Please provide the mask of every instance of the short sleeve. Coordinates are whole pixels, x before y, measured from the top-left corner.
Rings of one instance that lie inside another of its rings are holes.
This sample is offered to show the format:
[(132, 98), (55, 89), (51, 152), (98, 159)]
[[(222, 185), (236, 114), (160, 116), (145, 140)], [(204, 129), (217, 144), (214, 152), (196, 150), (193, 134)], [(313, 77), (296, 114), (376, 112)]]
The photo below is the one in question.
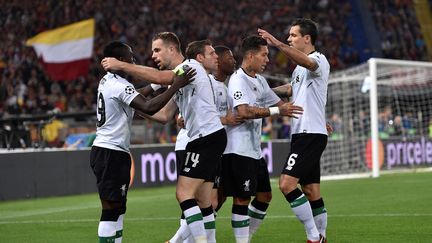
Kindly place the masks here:
[(243, 84), (245, 80), (241, 78), (239, 74), (234, 76), (233, 75), (229, 82), (228, 92), (230, 97), (233, 102), (233, 108), (243, 104), (249, 104), (249, 100), (246, 89), (247, 85)]
[(115, 93), (116, 91), (116, 97), (122, 102), (128, 105), (130, 105), (130, 104), (135, 97), (139, 94), (135, 89), (133, 85), (129, 83), (117, 83)]

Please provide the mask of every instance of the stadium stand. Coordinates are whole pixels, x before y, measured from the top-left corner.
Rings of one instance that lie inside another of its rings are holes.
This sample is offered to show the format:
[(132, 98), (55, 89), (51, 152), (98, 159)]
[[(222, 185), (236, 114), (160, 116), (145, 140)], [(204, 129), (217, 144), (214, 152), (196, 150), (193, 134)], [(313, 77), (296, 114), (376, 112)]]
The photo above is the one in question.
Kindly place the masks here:
[[(191, 0), (177, 1), (168, 0), (148, 1), (88, 1), (84, 0), (68, 1), (13, 0), (1, 1), (3, 6), (0, 10), (0, 23), (5, 34), (0, 36), (0, 89), (0, 119), (16, 115), (43, 114), (54, 111), (61, 112), (91, 111), (95, 109), (95, 97), (98, 81), (104, 72), (99, 64), (104, 44), (115, 39), (122, 40), (133, 46), (140, 64), (154, 66), (151, 56), (150, 43), (154, 33), (162, 31), (172, 31), (178, 34), (184, 48), (189, 41), (208, 38), (215, 44), (225, 44), (237, 53), (240, 42), (247, 34), (256, 34), (257, 27), (268, 29), (280, 39), (286, 39), (287, 28), (293, 19), (300, 16), (312, 18), (318, 22), (322, 33), (317, 45), (321, 51), (328, 57), (333, 71), (348, 68), (365, 61), (365, 58), (377, 54), (365, 52), (372, 50), (364, 40), (367, 36), (362, 35), (363, 40), (357, 38), (356, 28), (350, 26), (351, 20), (359, 18), (353, 6), (359, 1), (329, 0), (297, 1), (291, 0), (224, 1), (216, 0), (195, 1)], [(97, 21), (93, 57), (88, 75), (72, 81), (62, 82), (53, 82), (43, 71), (32, 48), (24, 45), (27, 39), (43, 31), (92, 17)], [(399, 1), (369, 1), (369, 10), (380, 36), (382, 57), (413, 60), (427, 60), (426, 47), (411, 0)], [(164, 127), (149, 123), (140, 126), (154, 132), (142, 139), (138, 133), (132, 139), (139, 143), (162, 142), (170, 142), (174, 137), (175, 130), (172, 125)], [(285, 56), (272, 48), (266, 73), (289, 75), (294, 67)], [(67, 123), (76, 130), (76, 123), (82, 122), (89, 129), (81, 129), (84, 134), (90, 132), (94, 125), (92, 118), (74, 118)], [(277, 129), (288, 130), (286, 122), (282, 123), (281, 119), (273, 119), (274, 134), (278, 134)], [(273, 86), (279, 84), (279, 80), (270, 80)], [(52, 146), (61, 146), (61, 142)], [(351, 23), (355, 26), (360, 23)]]

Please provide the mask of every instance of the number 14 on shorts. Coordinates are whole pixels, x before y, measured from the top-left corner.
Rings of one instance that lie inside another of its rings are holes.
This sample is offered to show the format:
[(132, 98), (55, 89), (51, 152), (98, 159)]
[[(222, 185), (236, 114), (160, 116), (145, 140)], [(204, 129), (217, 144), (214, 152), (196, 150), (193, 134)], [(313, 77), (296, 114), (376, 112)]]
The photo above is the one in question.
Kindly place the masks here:
[(287, 161), (287, 165), (285, 169), (287, 170), (291, 170), (295, 164), (296, 162), (295, 160), (298, 156), (298, 154), (292, 153), (289, 157)]
[(187, 167), (189, 166), (188, 165), (189, 161), (193, 162), (191, 167), (196, 167), (199, 162), (199, 158), (200, 154), (191, 152), (187, 152), (185, 163), (185, 166), (184, 171), (187, 172), (191, 169)]

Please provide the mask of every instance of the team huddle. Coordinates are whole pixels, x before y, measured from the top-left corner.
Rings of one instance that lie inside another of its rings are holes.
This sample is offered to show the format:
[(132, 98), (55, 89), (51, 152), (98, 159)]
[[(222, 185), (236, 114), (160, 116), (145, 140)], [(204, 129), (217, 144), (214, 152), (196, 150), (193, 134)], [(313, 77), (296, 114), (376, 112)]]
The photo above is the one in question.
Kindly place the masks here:
[[(131, 47), (117, 40), (105, 46), (102, 64), (107, 73), (99, 83), (97, 101), (97, 131), (90, 157), (90, 163), (96, 177), (102, 209), (98, 230), (99, 242), (122, 242), (123, 218), (126, 211), (126, 201), (130, 178), (131, 157), (129, 153), (131, 126), (134, 114), (163, 123), (177, 118), (177, 124), (182, 128), (178, 134), (175, 146), (178, 178), (176, 189), (176, 197), (182, 211), (179, 230), (166, 242), (216, 242), (216, 231), (215, 216), (227, 197), (233, 197), (231, 222), (236, 243), (246, 243), (251, 241), (265, 217), (272, 195), (267, 164), (261, 153), (261, 140), (262, 118), (275, 115), (291, 117), (292, 137), (290, 150), (279, 180), (279, 187), (297, 218), (304, 226), (308, 242), (326, 242), (327, 214), (320, 192), (320, 159), (327, 143), (327, 131), (325, 117), (329, 64), (325, 56), (315, 50), (315, 41), (317, 37), (317, 28), (314, 22), (308, 19), (296, 19), (289, 30), (288, 44), (283, 43), (264, 30), (258, 28), (258, 35), (247, 36), (242, 42), (241, 49), (242, 62), (238, 69), (232, 52), (227, 46), (213, 46), (209, 40), (194, 41), (188, 44), (184, 56), (181, 51), (179, 38), (172, 32), (162, 32), (155, 35), (152, 41), (152, 57), (159, 69), (136, 65)], [(269, 61), (269, 46), (275, 46), (297, 64), (290, 83), (272, 89), (261, 74)], [(152, 84), (136, 91), (134, 83), (136, 79), (148, 81)], [(164, 92), (151, 99), (145, 97), (163, 86), (169, 86)], [(291, 98), (289, 103), (280, 98)]]

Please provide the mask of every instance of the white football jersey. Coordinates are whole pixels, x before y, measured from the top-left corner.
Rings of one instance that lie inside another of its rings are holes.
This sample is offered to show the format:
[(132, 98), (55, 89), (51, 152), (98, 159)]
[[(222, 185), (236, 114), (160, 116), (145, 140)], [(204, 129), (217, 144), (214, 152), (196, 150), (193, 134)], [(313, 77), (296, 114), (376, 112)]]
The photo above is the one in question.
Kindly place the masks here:
[(214, 91), (215, 91), (216, 105), (218, 112), (220, 117), (224, 117), (227, 113), (228, 107), (227, 95), (228, 89), (224, 82), (218, 81), (215, 79), (214, 75), (211, 74), (209, 75), (213, 83)]
[[(214, 86), (213, 86), (215, 91), (216, 103), (217, 109), (219, 113), (219, 116), (226, 116), (228, 106), (227, 105), (227, 89), (226, 85), (222, 82), (216, 80), (214, 76), (211, 73), (209, 76)], [(185, 129), (181, 129), (178, 134), (177, 137), (175, 147), (175, 151), (181, 150), (185, 150), (187, 144), (189, 140), (189, 137), (187, 136), (187, 132)]]
[(303, 133), (327, 134), (326, 127), (325, 109), (327, 98), (327, 89), (330, 66), (325, 56), (316, 51), (308, 55), (308, 56), (316, 61), (318, 67), (315, 71), (311, 71), (299, 65), (295, 69), (292, 75), (291, 86), (292, 84), (292, 100), (294, 104), (303, 107), (303, 114), (297, 119), (292, 119), (292, 134)]
[(216, 107), (216, 100), (213, 85), (213, 83), (201, 63), (193, 59), (188, 59), (178, 66), (188, 65), (196, 70), (195, 80), (179, 90), (176, 94), (175, 100), (179, 109), (185, 120), (185, 127), (188, 132), (189, 142), (201, 137), (211, 134), (223, 128), (219, 118), (219, 114)]
[(93, 145), (100, 147), (128, 152), (129, 152), (131, 127), (134, 114), (134, 109), (129, 106), (131, 102), (138, 94), (135, 89), (134, 86), (125, 79), (112, 73), (108, 73), (99, 81), (97, 100), (97, 124), (96, 137), (93, 143)]
[[(232, 107), (234, 115), (236, 112), (235, 107), (244, 104), (257, 107), (266, 108), (276, 104), (281, 100), (272, 90), (263, 76), (257, 74), (256, 77), (252, 77), (246, 74), (243, 69), (239, 68), (230, 78), (228, 88), (228, 106)], [(227, 127), (228, 142), (224, 154), (233, 153), (243, 156), (259, 159), (262, 157), (261, 150), (261, 140), (262, 118), (247, 120), (239, 125)]]

